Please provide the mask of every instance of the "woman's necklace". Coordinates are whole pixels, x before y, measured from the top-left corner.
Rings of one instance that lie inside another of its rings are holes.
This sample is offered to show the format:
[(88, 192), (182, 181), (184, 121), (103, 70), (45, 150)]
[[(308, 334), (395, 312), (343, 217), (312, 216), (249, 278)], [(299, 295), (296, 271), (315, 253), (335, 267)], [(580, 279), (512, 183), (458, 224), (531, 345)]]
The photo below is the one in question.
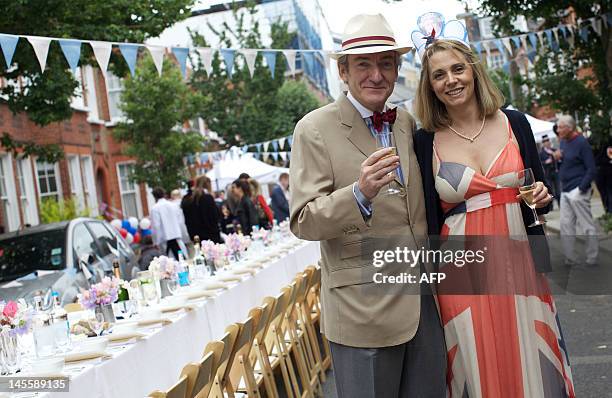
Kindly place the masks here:
[(472, 137), (467, 136), (459, 132), (452, 127), (453, 126), (448, 125), (449, 129), (462, 138), (469, 141), (472, 143), (480, 136), (483, 131), (484, 126), (486, 118), (486, 116), (484, 116), (480, 128), (476, 134)]

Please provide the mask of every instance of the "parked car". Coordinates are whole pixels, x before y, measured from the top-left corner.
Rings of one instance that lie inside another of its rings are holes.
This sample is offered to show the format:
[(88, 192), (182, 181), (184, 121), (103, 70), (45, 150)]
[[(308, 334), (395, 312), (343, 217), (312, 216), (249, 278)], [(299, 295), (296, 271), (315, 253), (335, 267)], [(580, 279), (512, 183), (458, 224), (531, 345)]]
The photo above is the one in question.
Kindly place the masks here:
[(41, 225), (0, 235), (0, 299), (4, 300), (24, 298), (29, 301), (36, 295), (42, 295), (46, 298), (50, 297), (51, 291), (57, 291), (63, 304), (74, 302), (81, 288), (87, 289), (91, 284), (99, 282), (103, 276), (112, 274), (112, 259), (119, 259), (123, 279), (132, 279), (138, 271), (137, 259), (132, 249), (112, 226), (105, 221), (89, 218), (78, 218), (68, 221)]

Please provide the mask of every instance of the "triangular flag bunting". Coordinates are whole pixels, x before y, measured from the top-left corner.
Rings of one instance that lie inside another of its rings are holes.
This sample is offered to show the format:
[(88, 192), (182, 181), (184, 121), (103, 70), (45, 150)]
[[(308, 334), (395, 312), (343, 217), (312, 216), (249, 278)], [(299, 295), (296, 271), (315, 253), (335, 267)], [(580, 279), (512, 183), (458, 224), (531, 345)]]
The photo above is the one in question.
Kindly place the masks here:
[(530, 42), (533, 49), (536, 50), (537, 48), (537, 37), (535, 33), (531, 33), (527, 35), (529, 36), (528, 37)]
[(211, 48), (198, 48), (197, 51), (200, 57), (202, 64), (204, 67), (206, 72), (209, 77), (212, 75), (212, 67), (213, 49)]
[(279, 148), (279, 145), (278, 140), (273, 140), (272, 143), (273, 148), (275, 152), (278, 152)]
[(60, 46), (69, 65), (73, 73), (75, 72), (78, 65), (79, 60), (80, 56), (81, 42), (80, 40), (64, 39), (60, 39), (59, 42)]
[(523, 47), (525, 52), (529, 51), (528, 50), (527, 41), (527, 36), (525, 35), (521, 35), (520, 38), (522, 47)]
[(245, 61), (249, 71), (251, 78), (253, 77), (255, 69), (255, 65), (257, 54), (257, 50), (253, 49), (245, 49), (240, 51), (245, 58)]
[(501, 39), (504, 46), (507, 50), (509, 55), (512, 56), (512, 48), (510, 43), (510, 39), (506, 37), (506, 38)]
[(159, 75), (160, 77), (162, 74), (163, 62), (163, 58), (165, 50), (165, 48), (161, 46), (159, 46), (147, 45), (146, 47), (148, 50), (152, 58)]
[(555, 50), (555, 43), (553, 40), (553, 35), (551, 30), (550, 29), (546, 29), (545, 32), (548, 42), (549, 46), (552, 50)]
[(287, 137), (287, 141), (288, 141), (290, 147), (292, 147), (293, 137), (293, 135), (291, 135)]
[(30, 43), (33, 47), (41, 68), (41, 72), (44, 72), (45, 67), (50, 43), (52, 39), (44, 37), (39, 37), (25, 36)]
[(106, 74), (112, 49), (112, 44), (108, 42), (94, 41), (89, 41), (92, 48), (100, 69), (102, 72), (104, 77), (106, 78)]
[(172, 52), (175, 56), (179, 64), (181, 71), (182, 74), (185, 79), (186, 76), (186, 61), (189, 53), (189, 49), (188, 48), (180, 47), (172, 47)]
[(521, 47), (520, 37), (518, 36), (514, 36), (511, 38), (517, 50)]
[(257, 143), (256, 146), (258, 154), (260, 151), (261, 153), (262, 145), (261, 143)]
[(498, 50), (502, 55), (506, 60), (507, 56), (504, 50), (504, 48), (501, 40), (499, 39), (497, 39), (493, 41)]
[(222, 56), (224, 60), (225, 65), (227, 74), (230, 79), (232, 78), (233, 71), (233, 67), (235, 55), (235, 50), (233, 49), (221, 49), (220, 51)]
[(284, 137), (278, 139), (279, 147), (280, 149), (284, 149), (285, 143), (286, 138)]
[(263, 143), (263, 148), (264, 152), (267, 152), (269, 147), (270, 142), (268, 141), (267, 141)]
[(118, 45), (123, 56), (125, 60), (128, 65), (131, 75), (134, 76), (135, 74), (135, 69), (137, 58), (138, 48), (141, 47), (137, 44), (129, 43), (122, 43)]
[(543, 40), (544, 33), (543, 31), (539, 31), (538, 33), (537, 31), (537, 37), (539, 41), (540, 46), (541, 50), (544, 46), (544, 38)]
[(270, 72), (270, 73), (273, 79), (275, 77), (274, 76), (276, 61), (277, 52), (275, 51), (263, 51), (262, 53), (263, 55)]
[(19, 38), (20, 37), (8, 34), (0, 34), (0, 46), (2, 50), (6, 62), (7, 68), (10, 68), (14, 54)]
[(282, 160), (285, 161), (287, 160), (287, 152), (280, 152), (279, 154)]
[(284, 50), (282, 51), (286, 59), (287, 63), (287, 64), (292, 75), (295, 75), (296, 63), (296, 50)]

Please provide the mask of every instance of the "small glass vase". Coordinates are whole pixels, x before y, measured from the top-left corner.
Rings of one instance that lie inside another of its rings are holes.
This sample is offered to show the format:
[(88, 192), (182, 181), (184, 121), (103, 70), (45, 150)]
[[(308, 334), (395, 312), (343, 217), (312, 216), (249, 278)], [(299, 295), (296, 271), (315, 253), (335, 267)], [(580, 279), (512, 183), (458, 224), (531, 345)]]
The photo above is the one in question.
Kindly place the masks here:
[(161, 279), (160, 282), (161, 298), (166, 298), (164, 297), (172, 296), (172, 294), (169, 289), (168, 286), (168, 279)]
[(0, 360), (2, 364), (2, 373), (5, 374), (11, 375), (19, 371), (21, 366), (21, 354), (19, 344), (19, 335), (8, 326), (4, 326), (0, 332)]
[(111, 323), (115, 323), (116, 321), (112, 305), (111, 304), (108, 304), (104, 305), (99, 305), (95, 307), (95, 314), (102, 313), (105, 322)]

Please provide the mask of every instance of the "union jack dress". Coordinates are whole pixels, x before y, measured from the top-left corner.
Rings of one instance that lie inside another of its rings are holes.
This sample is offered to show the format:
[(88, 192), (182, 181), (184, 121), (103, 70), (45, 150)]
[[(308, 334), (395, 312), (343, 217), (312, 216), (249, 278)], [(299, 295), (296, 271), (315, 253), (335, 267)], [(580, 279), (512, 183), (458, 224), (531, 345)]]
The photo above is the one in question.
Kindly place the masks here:
[[(436, 159), (436, 189), (440, 195), (442, 208), (448, 215), (440, 235), (477, 235), (519, 237), (526, 238), (521, 242), (514, 242), (510, 252), (496, 250), (488, 252), (486, 265), (491, 270), (485, 278), (487, 284), (518, 284), (538, 286), (535, 294), (527, 293), (492, 294), (470, 295), (449, 294), (437, 296), (446, 339), (448, 368), (447, 381), (447, 396), (461, 398), (544, 398), (575, 397), (571, 371), (563, 337), (554, 301), (544, 276), (535, 271), (519, 204), (517, 171), (524, 169), (519, 149), (512, 139), (512, 130), (508, 122), (508, 141), (494, 159), (484, 175), (463, 164), (441, 161), (434, 147)], [(500, 271), (512, 267), (513, 274), (521, 276), (515, 280)]]

